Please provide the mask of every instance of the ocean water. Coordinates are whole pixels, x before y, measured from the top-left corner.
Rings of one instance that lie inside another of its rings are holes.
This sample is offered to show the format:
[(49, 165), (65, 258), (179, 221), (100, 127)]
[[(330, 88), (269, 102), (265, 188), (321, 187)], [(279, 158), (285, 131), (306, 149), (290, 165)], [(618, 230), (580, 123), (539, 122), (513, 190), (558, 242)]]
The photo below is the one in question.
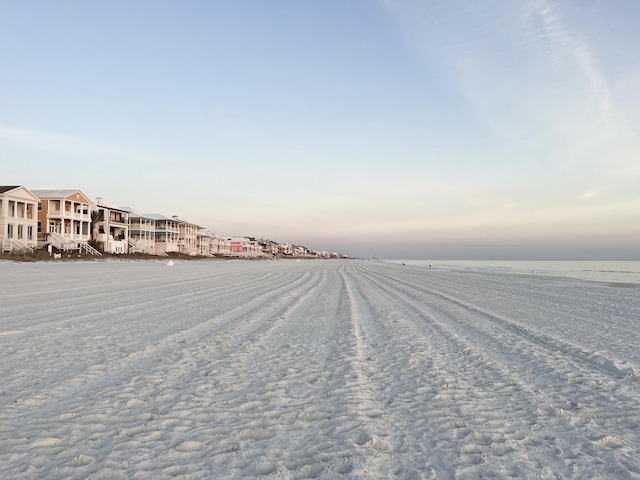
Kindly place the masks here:
[(456, 271), (513, 274), (560, 277), (608, 283), (636, 285), (640, 286), (640, 261), (474, 261), (452, 260), (384, 260), (388, 263), (400, 263), (428, 268), (430, 262), (433, 269), (444, 269)]

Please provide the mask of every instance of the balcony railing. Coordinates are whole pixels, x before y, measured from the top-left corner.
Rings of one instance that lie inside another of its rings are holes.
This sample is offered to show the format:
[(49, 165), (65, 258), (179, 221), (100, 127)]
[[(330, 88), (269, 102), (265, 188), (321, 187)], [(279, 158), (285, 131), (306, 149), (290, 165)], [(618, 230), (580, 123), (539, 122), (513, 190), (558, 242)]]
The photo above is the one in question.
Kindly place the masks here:
[(90, 221), (91, 217), (88, 213), (78, 212), (67, 211), (55, 210), (48, 210), (48, 218), (56, 217), (61, 218), (65, 218), (80, 219)]

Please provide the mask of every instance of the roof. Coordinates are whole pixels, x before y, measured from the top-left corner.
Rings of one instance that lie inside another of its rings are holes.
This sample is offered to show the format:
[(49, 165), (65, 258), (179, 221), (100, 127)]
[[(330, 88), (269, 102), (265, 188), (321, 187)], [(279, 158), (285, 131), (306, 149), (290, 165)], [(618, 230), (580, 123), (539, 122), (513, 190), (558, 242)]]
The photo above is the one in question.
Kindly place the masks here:
[(122, 207), (122, 210), (129, 213), (129, 217), (132, 218), (145, 218), (154, 220), (156, 219), (151, 217), (147, 214), (143, 214), (136, 211), (130, 207)]
[(39, 198), (46, 199), (52, 199), (65, 198), (70, 196), (76, 193), (80, 193), (86, 197), (81, 191), (76, 189), (77, 190), (31, 190), (31, 192)]
[(145, 216), (154, 220), (159, 221), (172, 221), (178, 223), (180, 223), (175, 219), (166, 217), (160, 214), (142, 214)]
[[(0, 195), (5, 195), (5, 194), (9, 195), (16, 196), (16, 198), (23, 198), (30, 197), (32, 201), (36, 202), (40, 199), (31, 191), (23, 186), (0, 186)], [(24, 194), (27, 194), (26, 197)]]
[(107, 208), (111, 210), (115, 210), (123, 212), (129, 213), (129, 211), (112, 203), (107, 201), (100, 197), (99, 196), (96, 200), (96, 206)]

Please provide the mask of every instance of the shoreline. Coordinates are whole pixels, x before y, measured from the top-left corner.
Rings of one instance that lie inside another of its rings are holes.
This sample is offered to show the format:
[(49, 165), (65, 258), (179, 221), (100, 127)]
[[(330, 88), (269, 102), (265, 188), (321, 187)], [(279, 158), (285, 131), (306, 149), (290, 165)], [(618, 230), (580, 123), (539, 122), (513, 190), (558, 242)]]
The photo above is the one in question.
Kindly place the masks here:
[[(576, 261), (558, 260), (554, 261), (544, 260), (534, 260), (518, 261), (512, 260), (482, 261), (443, 260), (434, 262), (432, 270), (449, 271), (462, 274), (483, 275), (506, 275), (510, 276), (548, 279), (575, 280), (591, 282), (615, 286), (640, 286), (640, 261), (634, 260), (594, 260)], [(427, 260), (406, 260), (406, 266), (427, 270)], [(399, 264), (390, 260), (389, 264)]]

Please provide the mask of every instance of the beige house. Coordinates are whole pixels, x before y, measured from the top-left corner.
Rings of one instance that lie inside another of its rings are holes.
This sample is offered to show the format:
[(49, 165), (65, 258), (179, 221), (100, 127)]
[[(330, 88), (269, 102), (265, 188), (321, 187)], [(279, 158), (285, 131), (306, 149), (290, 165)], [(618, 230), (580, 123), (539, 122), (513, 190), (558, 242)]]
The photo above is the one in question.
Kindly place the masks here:
[(172, 217), (178, 224), (178, 241), (180, 248), (180, 253), (182, 253), (195, 256), (200, 254), (199, 249), (199, 236), (204, 235), (204, 228), (189, 222), (179, 219), (177, 215)]
[(33, 190), (32, 193), (39, 198), (38, 215), (39, 228), (38, 233), (38, 243), (43, 245), (48, 244), (65, 251), (72, 250), (78, 250), (93, 254), (100, 254), (96, 250), (90, 247), (88, 243), (91, 238), (91, 201), (79, 190)]
[(156, 254), (160, 255), (165, 254), (180, 252), (179, 233), (179, 221), (175, 219), (166, 217), (159, 214), (145, 214), (145, 216), (154, 220), (155, 222), (155, 246)]
[(200, 255), (206, 256), (223, 255), (227, 255), (231, 253), (226, 237), (215, 234), (211, 234), (204, 233), (199, 238), (199, 245)]
[(223, 251), (222, 245), (224, 244), (224, 240), (221, 237), (212, 235), (208, 233), (203, 229), (201, 229), (198, 235), (198, 255), (202, 256), (209, 257), (213, 256), (217, 254), (221, 254)]
[(0, 186), (0, 252), (22, 253), (33, 252), (37, 247), (37, 234), (38, 220), (37, 215), (38, 197), (23, 186)]

